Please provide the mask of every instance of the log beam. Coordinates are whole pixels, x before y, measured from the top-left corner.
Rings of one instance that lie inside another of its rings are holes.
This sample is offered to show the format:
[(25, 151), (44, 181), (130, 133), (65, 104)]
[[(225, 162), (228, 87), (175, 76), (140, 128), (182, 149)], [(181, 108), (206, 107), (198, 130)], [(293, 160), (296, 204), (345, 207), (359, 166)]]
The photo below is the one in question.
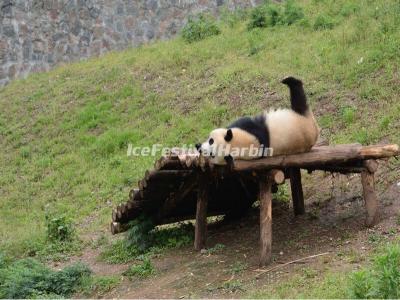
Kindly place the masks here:
[(300, 168), (290, 168), (289, 171), (291, 189), (292, 199), (293, 206), (295, 215), (301, 215), (305, 213), (305, 209), (303, 192), (301, 178), (301, 173)]
[(289, 167), (307, 168), (316, 166), (322, 166), (348, 163), (353, 161), (362, 160), (386, 158), (398, 155), (400, 155), (399, 146), (397, 145), (386, 145), (364, 146), (351, 144), (349, 145), (327, 146), (315, 147), (309, 152), (297, 154), (276, 156), (263, 158), (251, 161), (241, 160), (236, 160), (234, 163), (233, 170), (238, 171), (253, 170), (264, 171), (277, 168), (281, 169)]
[(271, 189), (273, 181), (269, 173), (265, 173), (260, 176), (259, 186), (260, 210), (260, 266), (264, 266), (268, 264), (272, 261), (272, 196)]
[(198, 191), (196, 212), (195, 235), (194, 248), (198, 251), (206, 247), (207, 231), (207, 209), (209, 194), (209, 184), (207, 176), (204, 174), (200, 174), (198, 182)]
[(366, 208), (366, 226), (371, 227), (376, 224), (377, 219), (378, 205), (378, 200), (375, 191), (374, 173), (372, 173), (367, 170), (361, 172), (361, 179), (363, 190), (363, 195)]

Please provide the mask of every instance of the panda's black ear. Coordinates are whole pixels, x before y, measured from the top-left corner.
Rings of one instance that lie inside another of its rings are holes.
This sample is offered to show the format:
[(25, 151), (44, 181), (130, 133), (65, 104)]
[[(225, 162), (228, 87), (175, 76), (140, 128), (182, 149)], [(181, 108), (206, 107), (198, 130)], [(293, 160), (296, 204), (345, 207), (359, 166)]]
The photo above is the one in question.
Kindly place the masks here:
[(230, 129), (228, 129), (225, 138), (224, 136), (225, 141), (230, 142), (232, 140), (233, 136), (232, 130)]

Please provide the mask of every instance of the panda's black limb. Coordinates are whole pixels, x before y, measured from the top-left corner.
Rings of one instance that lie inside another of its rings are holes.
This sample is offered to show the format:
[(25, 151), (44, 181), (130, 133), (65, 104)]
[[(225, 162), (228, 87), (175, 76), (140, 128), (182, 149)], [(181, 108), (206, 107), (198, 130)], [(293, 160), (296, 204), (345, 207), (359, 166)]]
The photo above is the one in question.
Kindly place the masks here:
[(293, 77), (285, 77), (281, 82), (289, 87), (290, 93), (291, 106), (292, 110), (301, 115), (305, 115), (307, 112), (309, 108), (308, 109), (307, 99), (303, 88), (303, 84), (302, 81)]

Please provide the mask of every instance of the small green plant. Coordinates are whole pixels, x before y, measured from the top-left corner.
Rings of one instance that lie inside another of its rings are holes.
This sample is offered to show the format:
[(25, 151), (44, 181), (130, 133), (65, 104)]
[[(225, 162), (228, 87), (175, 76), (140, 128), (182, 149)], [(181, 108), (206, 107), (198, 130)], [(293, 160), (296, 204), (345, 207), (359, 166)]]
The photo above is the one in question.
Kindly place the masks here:
[(373, 233), (369, 235), (368, 239), (369, 243), (376, 244), (380, 242), (381, 240), (382, 242), (382, 236), (380, 234), (376, 233)]
[(288, 185), (284, 184), (282, 185), (280, 185), (276, 188), (278, 188), (277, 192), (273, 194), (273, 199), (287, 203), (289, 203), (290, 199), (289, 194)]
[(238, 274), (244, 271), (247, 267), (247, 265), (241, 262), (237, 262), (235, 263), (229, 267), (229, 268), (228, 272), (232, 274)]
[(217, 25), (214, 19), (213, 20), (210, 16), (206, 16), (202, 14), (196, 18), (189, 18), (187, 24), (183, 28), (181, 32), (182, 37), (186, 42), (190, 43), (202, 40), (208, 37), (220, 34), (220, 30)]
[(283, 5), (267, 3), (256, 7), (252, 10), (250, 16), (250, 20), (247, 26), (249, 31), (255, 28), (273, 27), (279, 25), (291, 25), (304, 18), (304, 13), (301, 7), (295, 4), (295, 2), (289, 0)]
[(247, 26), (249, 30), (256, 28), (262, 28), (267, 27), (267, 23), (266, 10), (265, 6), (257, 6), (259, 7), (255, 7), (251, 12), (250, 16), (250, 20)]
[(126, 263), (133, 260), (137, 256), (139, 255), (138, 251), (133, 247), (128, 247), (126, 241), (124, 240), (117, 240), (117, 241), (113, 243), (103, 251), (102, 251), (100, 255), (100, 259), (109, 263), (112, 264)]
[(232, 281), (228, 281), (224, 282), (222, 286), (220, 287), (225, 290), (226, 290), (231, 293), (240, 292), (246, 291), (245, 290), (241, 281), (237, 280), (230, 280)]
[(354, 108), (350, 107), (346, 107), (342, 109), (342, 118), (344, 122), (346, 125), (350, 125), (350, 124), (354, 123), (356, 115), (356, 112)]
[(285, 4), (283, 12), (282, 21), (283, 25), (291, 25), (304, 18), (304, 13), (301, 7), (295, 4), (295, 2), (291, 0), (287, 0)]
[(220, 251), (225, 248), (225, 245), (218, 243), (213, 247), (208, 249), (207, 248), (207, 253), (210, 254), (214, 254)]
[(392, 299), (396, 299), (400, 297), (400, 246), (397, 244), (387, 246), (383, 254), (379, 255), (374, 258), (372, 266), (369, 268), (354, 272), (351, 277), (349, 294), (353, 298), (359, 298)]
[(151, 262), (148, 258), (145, 258), (141, 264), (137, 264), (132, 266), (122, 274), (129, 277), (131, 278), (134, 277), (146, 278), (154, 274), (155, 270)]
[(155, 227), (154, 222), (153, 224), (152, 219), (144, 215), (143, 215), (138, 218), (134, 220), (129, 223), (129, 229), (127, 232), (126, 238), (127, 248), (135, 248), (139, 253), (143, 253), (151, 247), (154, 242), (154, 236), (150, 233)]
[(78, 292), (83, 295), (86, 296), (97, 295), (95, 296), (103, 295), (108, 292), (109, 292), (120, 283), (120, 276), (91, 276), (89, 277), (85, 277), (82, 282), (82, 284)]
[(74, 293), (78, 289), (82, 282), (83, 278), (88, 276), (92, 273), (87, 266), (79, 263), (69, 266), (60, 271), (53, 271), (35, 259), (29, 258), (19, 260), (0, 269), (0, 298), (30, 298), (37, 297), (41, 298), (48, 297), (55, 298), (64, 297), (68, 297)]
[(323, 14), (320, 14), (316, 19), (313, 26), (314, 30), (320, 30), (333, 29), (335, 25), (335, 20), (331, 17), (327, 15)]
[(46, 217), (46, 222), (47, 236), (50, 241), (55, 242), (68, 242), (73, 240), (75, 232), (74, 227), (72, 221), (63, 215), (59, 216), (52, 216), (46, 213), (45, 219)]

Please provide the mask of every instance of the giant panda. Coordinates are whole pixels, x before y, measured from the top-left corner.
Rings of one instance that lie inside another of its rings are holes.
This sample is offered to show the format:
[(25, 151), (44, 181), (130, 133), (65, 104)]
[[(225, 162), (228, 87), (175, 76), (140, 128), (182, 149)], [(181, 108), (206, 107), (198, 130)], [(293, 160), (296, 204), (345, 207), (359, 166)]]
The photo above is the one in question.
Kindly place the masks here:
[[(259, 115), (254, 117), (242, 117), (234, 122), (226, 128), (219, 128), (211, 131), (207, 140), (202, 143), (196, 144), (197, 150), (204, 155), (210, 156), (212, 163), (219, 165), (224, 165), (233, 159), (252, 160), (266, 155), (273, 155), (273, 156), (299, 153), (309, 151), (315, 144), (319, 135), (319, 128), (312, 112), (307, 103), (307, 99), (304, 91), (302, 81), (293, 77), (286, 77), (280, 82), (288, 86), (290, 93), (291, 109), (282, 109), (266, 111)], [(258, 149), (257, 156), (248, 149)]]

